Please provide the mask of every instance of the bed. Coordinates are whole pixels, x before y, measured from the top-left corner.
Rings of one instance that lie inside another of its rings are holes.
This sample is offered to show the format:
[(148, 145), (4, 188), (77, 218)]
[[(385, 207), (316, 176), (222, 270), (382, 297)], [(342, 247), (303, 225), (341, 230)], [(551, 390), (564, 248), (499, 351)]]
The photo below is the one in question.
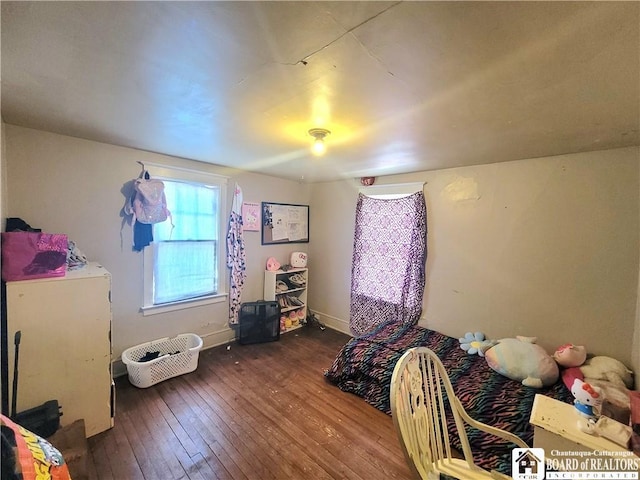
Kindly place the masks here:
[[(332, 365), (325, 373), (326, 378), (342, 390), (359, 396), (381, 411), (390, 414), (390, 384), (394, 366), (402, 354), (409, 348), (416, 346), (426, 346), (436, 353), (446, 368), (456, 393), (466, 410), (473, 418), (517, 435), (531, 446), (533, 441), (533, 427), (528, 423), (535, 395), (539, 393), (570, 403), (574, 400), (571, 393), (561, 381), (547, 388), (537, 389), (526, 387), (491, 370), (483, 357), (469, 354), (461, 349), (458, 339), (419, 326), (388, 323), (380, 326), (368, 334), (352, 339), (341, 349)], [(478, 464), (487, 469), (495, 469), (509, 475), (511, 471), (511, 451), (514, 445), (474, 429), (468, 432), (470, 443)]]

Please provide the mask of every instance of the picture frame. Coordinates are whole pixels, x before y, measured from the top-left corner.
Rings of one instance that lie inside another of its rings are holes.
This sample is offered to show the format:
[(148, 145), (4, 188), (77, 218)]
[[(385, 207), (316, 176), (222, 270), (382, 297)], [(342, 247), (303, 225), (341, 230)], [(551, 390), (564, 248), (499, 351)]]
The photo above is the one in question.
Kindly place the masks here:
[(260, 204), (256, 202), (243, 202), (242, 207), (243, 231), (260, 231)]
[(305, 205), (267, 202), (262, 202), (261, 206), (262, 220), (261, 224), (262, 228), (262, 245), (296, 243), (309, 243), (309, 206)]

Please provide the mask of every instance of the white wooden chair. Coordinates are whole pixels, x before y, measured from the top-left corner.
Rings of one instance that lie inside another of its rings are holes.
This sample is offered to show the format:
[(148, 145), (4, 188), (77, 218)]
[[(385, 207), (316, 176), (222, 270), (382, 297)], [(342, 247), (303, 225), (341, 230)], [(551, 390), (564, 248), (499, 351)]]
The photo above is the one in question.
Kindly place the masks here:
[[(434, 352), (425, 347), (416, 347), (408, 350), (398, 361), (394, 369), (391, 384), (391, 407), (393, 419), (406, 459), (416, 478), (423, 479), (438, 479), (442, 473), (463, 480), (486, 479), (508, 479), (512, 478), (495, 471), (488, 472), (475, 464), (464, 425), (469, 425), (509, 441), (523, 448), (529, 448), (520, 438), (510, 433), (474, 420), (467, 413), (454, 393), (449, 377), (443, 365)], [(446, 418), (438, 414), (445, 409), (446, 402), (452, 411), (462, 447), (463, 459), (453, 458)], [(446, 391), (446, 398), (442, 394)]]

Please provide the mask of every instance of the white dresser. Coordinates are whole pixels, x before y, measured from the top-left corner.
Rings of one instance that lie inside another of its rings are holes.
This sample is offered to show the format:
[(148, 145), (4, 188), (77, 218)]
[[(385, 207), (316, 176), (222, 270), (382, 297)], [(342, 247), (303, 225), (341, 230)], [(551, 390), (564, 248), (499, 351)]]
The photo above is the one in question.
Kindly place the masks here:
[(548, 459), (563, 458), (562, 453), (556, 454), (556, 452), (595, 452), (602, 458), (602, 452), (610, 452), (612, 457), (625, 458), (627, 453), (629, 457), (633, 454), (626, 449), (606, 438), (595, 435), (590, 435), (582, 431), (578, 427), (579, 416), (574, 406), (543, 395), (536, 394), (531, 413), (530, 422), (534, 427), (533, 447), (544, 448)]
[(87, 436), (91, 436), (113, 427), (113, 387), (111, 367), (111, 274), (98, 263), (90, 263), (85, 268), (68, 272), (65, 277), (7, 282), (7, 316), (9, 376), (12, 383), (15, 347), (14, 336), (19, 329), (22, 333), (19, 349), (17, 412), (38, 406), (49, 400), (57, 400), (62, 408), (61, 426), (68, 425), (79, 419), (84, 419)]

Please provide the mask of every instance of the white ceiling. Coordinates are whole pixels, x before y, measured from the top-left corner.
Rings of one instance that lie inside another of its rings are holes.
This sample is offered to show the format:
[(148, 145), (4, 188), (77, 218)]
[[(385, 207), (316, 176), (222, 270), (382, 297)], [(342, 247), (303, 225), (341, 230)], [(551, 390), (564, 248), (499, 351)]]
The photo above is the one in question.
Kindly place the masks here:
[[(2, 116), (6, 123), (310, 182), (427, 170), (620, 147), (640, 144), (640, 3), (636, 2), (190, 2), (2, 2), (1, 34)], [(309, 128), (328, 127), (327, 154), (322, 158), (311, 157)]]

